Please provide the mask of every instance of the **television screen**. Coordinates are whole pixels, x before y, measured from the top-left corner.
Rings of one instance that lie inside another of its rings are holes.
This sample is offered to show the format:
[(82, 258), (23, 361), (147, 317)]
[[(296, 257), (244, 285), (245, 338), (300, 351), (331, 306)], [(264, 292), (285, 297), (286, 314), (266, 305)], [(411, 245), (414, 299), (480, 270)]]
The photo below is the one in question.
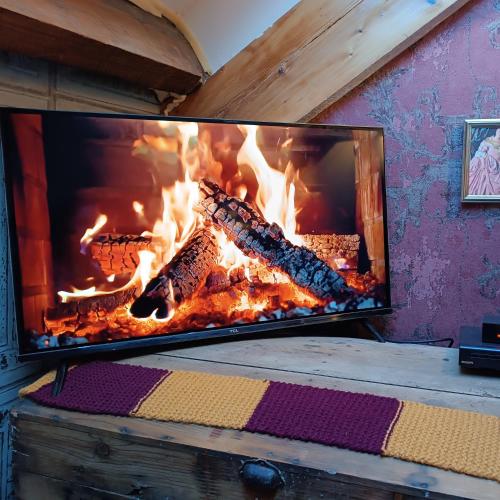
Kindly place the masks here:
[(390, 307), (385, 209), (383, 129), (320, 125), (263, 123), (19, 110), (1, 110), (2, 153), (6, 178), (21, 359), (43, 356), (66, 356), (110, 349), (133, 348), (218, 336), (238, 336), (256, 332), (388, 312)]

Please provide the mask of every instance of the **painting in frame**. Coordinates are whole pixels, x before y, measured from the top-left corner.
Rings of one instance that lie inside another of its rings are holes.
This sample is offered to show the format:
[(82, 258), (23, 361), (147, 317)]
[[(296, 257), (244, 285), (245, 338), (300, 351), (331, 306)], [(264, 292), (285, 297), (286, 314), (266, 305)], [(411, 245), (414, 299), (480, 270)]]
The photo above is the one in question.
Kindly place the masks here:
[(498, 119), (473, 119), (465, 121), (464, 140), (464, 150), (462, 184), (462, 202), (468, 203), (472, 202), (479, 203), (489, 202), (494, 203), (500, 203), (500, 118)]

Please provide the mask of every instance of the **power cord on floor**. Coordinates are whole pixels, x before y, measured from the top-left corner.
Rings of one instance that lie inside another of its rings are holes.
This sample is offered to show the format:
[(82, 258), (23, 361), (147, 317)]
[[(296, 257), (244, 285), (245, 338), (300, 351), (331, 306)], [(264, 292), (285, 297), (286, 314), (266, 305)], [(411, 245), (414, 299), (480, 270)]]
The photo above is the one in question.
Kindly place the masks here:
[(453, 347), (454, 339), (448, 337), (436, 339), (416, 340), (395, 340), (389, 339), (385, 337), (367, 320), (363, 320), (362, 323), (365, 327), (378, 342), (385, 343), (408, 344), (432, 344), (444, 342), (448, 343), (447, 347)]

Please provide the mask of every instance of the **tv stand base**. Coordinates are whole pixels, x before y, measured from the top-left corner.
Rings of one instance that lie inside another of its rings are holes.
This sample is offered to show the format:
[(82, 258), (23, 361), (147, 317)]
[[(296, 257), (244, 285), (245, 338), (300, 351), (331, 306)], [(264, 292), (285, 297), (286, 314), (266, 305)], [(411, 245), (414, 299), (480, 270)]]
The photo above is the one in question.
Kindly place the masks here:
[(58, 396), (63, 389), (66, 378), (68, 367), (68, 360), (61, 360), (57, 368), (56, 377), (52, 389), (52, 396)]
[(386, 342), (386, 340), (382, 335), (373, 325), (368, 319), (363, 319), (362, 318), (361, 323), (369, 333), (373, 336), (375, 340), (379, 342), (384, 343)]

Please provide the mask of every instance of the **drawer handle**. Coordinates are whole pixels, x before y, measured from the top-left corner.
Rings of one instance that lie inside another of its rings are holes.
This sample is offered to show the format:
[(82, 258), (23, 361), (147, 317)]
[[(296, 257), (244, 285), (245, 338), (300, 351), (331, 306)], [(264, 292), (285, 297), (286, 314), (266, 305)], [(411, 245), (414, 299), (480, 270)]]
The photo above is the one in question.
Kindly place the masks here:
[(243, 461), (239, 472), (243, 482), (246, 486), (258, 492), (269, 493), (285, 486), (285, 480), (280, 470), (274, 465), (262, 459), (251, 459)]

